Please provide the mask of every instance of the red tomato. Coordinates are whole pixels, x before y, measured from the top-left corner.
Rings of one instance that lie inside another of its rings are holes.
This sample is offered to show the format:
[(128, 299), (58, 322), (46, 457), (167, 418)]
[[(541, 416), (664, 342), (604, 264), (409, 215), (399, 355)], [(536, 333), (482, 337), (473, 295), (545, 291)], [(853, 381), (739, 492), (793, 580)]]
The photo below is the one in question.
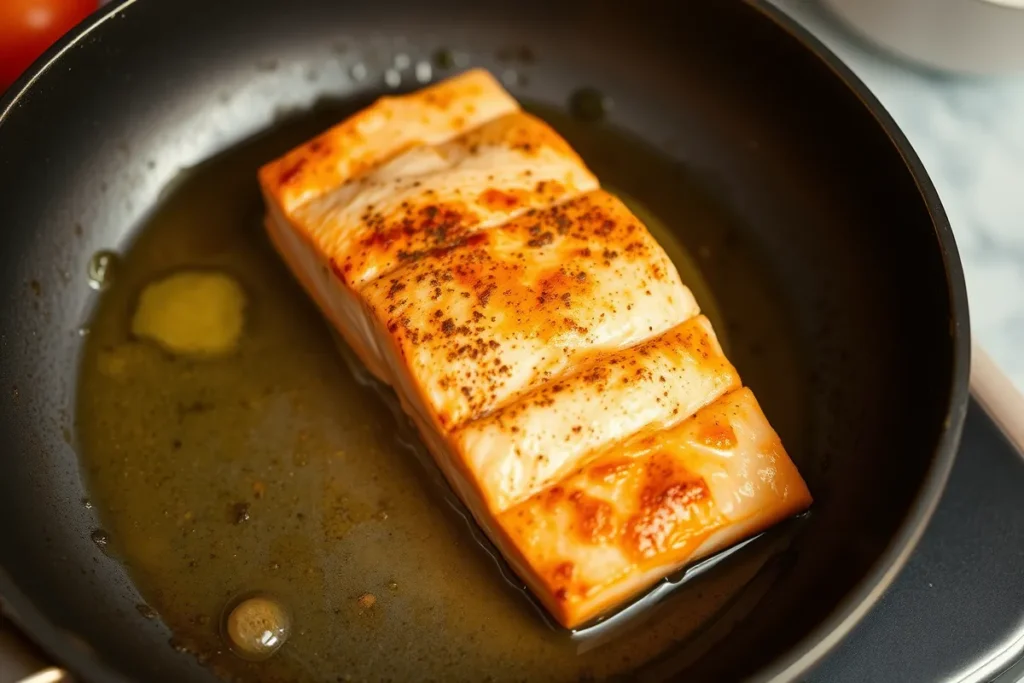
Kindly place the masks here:
[(0, 92), (7, 88), (26, 68), (56, 40), (98, 7), (98, 0), (0, 0)]

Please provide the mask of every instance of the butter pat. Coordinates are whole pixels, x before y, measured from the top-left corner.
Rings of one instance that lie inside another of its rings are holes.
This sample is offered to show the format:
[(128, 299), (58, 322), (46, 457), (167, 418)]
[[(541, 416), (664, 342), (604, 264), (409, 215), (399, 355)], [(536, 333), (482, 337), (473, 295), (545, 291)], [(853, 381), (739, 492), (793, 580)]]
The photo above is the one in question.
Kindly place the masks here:
[(225, 274), (211, 271), (188, 271), (175, 274), (150, 284), (142, 291), (132, 322), (132, 333), (137, 337), (151, 340), (167, 351), (176, 355), (213, 356), (226, 354), (236, 347), (243, 329), (246, 300), (244, 291), (237, 281)]

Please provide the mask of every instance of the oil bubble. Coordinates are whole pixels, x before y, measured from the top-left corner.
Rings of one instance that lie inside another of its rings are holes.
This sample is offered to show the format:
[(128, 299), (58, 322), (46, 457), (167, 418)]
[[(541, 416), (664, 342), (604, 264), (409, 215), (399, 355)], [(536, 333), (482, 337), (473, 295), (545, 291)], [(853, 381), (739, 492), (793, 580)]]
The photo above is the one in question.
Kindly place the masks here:
[(420, 83), (426, 83), (430, 81), (432, 77), (432, 68), (430, 63), (425, 61), (419, 61), (415, 67), (415, 78)]
[(227, 610), (222, 626), (223, 636), (232, 652), (241, 658), (253, 661), (259, 661), (267, 659), (277, 652), (289, 637), (291, 630), (291, 619), (287, 610), (279, 600), (267, 594), (254, 594), (238, 601)]
[(114, 252), (106, 250), (102, 250), (95, 253), (91, 258), (88, 264), (88, 272), (89, 284), (92, 289), (99, 291), (105, 289), (112, 282), (119, 264), (119, 256)]

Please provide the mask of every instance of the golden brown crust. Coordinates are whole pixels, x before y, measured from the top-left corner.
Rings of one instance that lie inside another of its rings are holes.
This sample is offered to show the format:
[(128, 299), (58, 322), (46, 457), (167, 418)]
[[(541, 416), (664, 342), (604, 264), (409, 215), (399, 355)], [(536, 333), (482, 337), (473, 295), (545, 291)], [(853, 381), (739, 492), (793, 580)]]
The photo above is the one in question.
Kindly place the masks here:
[[(413, 374), (425, 384), (440, 423), (452, 428), (506, 403), (512, 396), (564, 371), (569, 365), (602, 348), (615, 348), (660, 332), (677, 319), (697, 312), (696, 305), (656, 241), (619, 200), (599, 190), (547, 210), (529, 212), (497, 228), (461, 237), (448, 245), (407, 254), (405, 266), (365, 286), (361, 292), (376, 317), (383, 322)], [(529, 363), (538, 371), (524, 374), (523, 363)], [(523, 350), (535, 347), (535, 353), (527, 355)]]
[(463, 133), (495, 117), (517, 110), (518, 105), (486, 70), (473, 69), (407, 95), (384, 97), (342, 122), (259, 169), (259, 178), (268, 195), (274, 198), (284, 214), (289, 216), (298, 206), (360, 176), (404, 151), (421, 144), (438, 144)]
[(597, 187), (597, 181), (559, 135), (545, 123), (523, 112), (512, 112), (437, 146), (416, 146), (369, 173), (294, 209), (290, 217), (296, 228), (306, 234), (335, 263), (344, 284), (356, 288), (390, 272), (425, 251), (446, 247), (481, 229), (499, 225), (531, 209), (546, 208)]
[[(607, 449), (599, 458), (499, 516), (504, 532), (528, 564), (532, 587), (563, 625), (574, 628), (617, 603), (619, 596), (637, 593), (676, 568), (720, 547), (713, 539), (732, 528), (742, 526), (752, 534), (810, 505), (810, 494), (749, 390), (739, 388), (672, 428), (643, 432)], [(737, 496), (745, 502), (739, 507), (733, 503)]]

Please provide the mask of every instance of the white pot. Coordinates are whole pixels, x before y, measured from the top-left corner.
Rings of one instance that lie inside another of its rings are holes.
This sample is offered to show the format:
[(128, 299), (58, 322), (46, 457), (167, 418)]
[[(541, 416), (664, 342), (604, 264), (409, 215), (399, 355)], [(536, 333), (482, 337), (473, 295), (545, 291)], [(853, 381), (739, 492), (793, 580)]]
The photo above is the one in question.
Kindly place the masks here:
[(1024, 0), (822, 0), (828, 7), (856, 31), (881, 47), (916, 62), (941, 70), (980, 75), (1024, 71)]

